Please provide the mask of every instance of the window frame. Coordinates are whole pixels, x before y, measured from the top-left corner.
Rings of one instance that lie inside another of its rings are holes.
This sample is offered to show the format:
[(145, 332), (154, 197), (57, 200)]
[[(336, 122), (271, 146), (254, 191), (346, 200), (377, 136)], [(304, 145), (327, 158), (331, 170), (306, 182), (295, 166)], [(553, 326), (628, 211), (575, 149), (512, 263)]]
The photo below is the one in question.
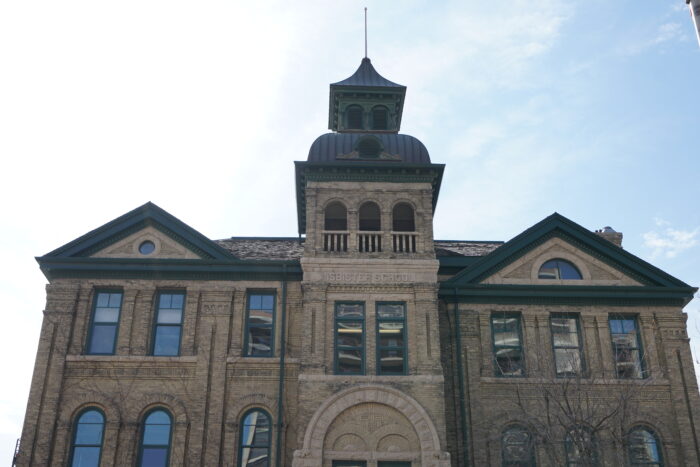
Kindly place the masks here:
[[(347, 106), (344, 110), (344, 118), (345, 130), (361, 131), (366, 129), (366, 109), (361, 105), (353, 103)], [(355, 128), (350, 126), (350, 110), (360, 110), (360, 123), (359, 128)]]
[[(590, 442), (593, 450), (592, 455), (593, 453), (592, 465), (597, 467), (602, 465), (601, 463), (602, 459), (600, 446), (593, 430), (586, 426), (578, 425), (580, 426), (575, 426), (567, 430), (564, 439), (565, 459), (566, 467), (574, 467), (586, 465), (578, 461), (570, 459), (571, 434), (575, 431), (586, 431), (590, 437)], [(587, 462), (584, 458), (583, 462)]]
[[(496, 377), (511, 378), (523, 378), (527, 376), (522, 327), (522, 314), (519, 312), (492, 312), (490, 316), (491, 337), (492, 345), (492, 355), (494, 367), (494, 372)], [(495, 334), (494, 318), (510, 318), (508, 317), (517, 318), (517, 326), (519, 346), (496, 345)], [(505, 375), (498, 364), (497, 355), (497, 350), (503, 348), (518, 348), (520, 352), (522, 375)]]
[[(243, 357), (252, 358), (275, 358), (275, 345), (276, 335), (275, 331), (276, 325), (277, 293), (277, 289), (249, 289), (246, 293), (245, 321), (244, 326), (244, 339), (242, 353)], [(250, 311), (251, 297), (252, 295), (268, 296), (272, 296), (272, 320), (270, 324), (254, 324), (251, 326), (250, 319)], [(269, 355), (254, 355), (249, 353), (250, 333), (250, 327), (257, 328), (270, 329), (270, 348)]]
[[(537, 277), (538, 280), (553, 281), (551, 280), (560, 281), (564, 280), (566, 281), (579, 280), (583, 280), (583, 275), (580, 269), (573, 261), (559, 257), (555, 257), (542, 262), (538, 268)], [(553, 262), (553, 261), (557, 262), (557, 274), (559, 277), (554, 278), (544, 277), (540, 277), (542, 269), (546, 263)], [(561, 278), (561, 268), (559, 262), (568, 264), (578, 275), (580, 277), (574, 278)]]
[[(665, 463), (664, 460), (663, 445), (656, 430), (644, 425), (635, 425), (627, 431), (627, 445), (626, 452), (628, 465), (632, 467), (639, 466), (652, 466), (664, 467)], [(657, 452), (659, 456), (659, 461), (655, 462), (633, 463), (632, 460), (631, 450), (632, 446), (631, 439), (632, 434), (637, 431), (644, 431), (651, 435), (655, 442)]]
[(151, 409), (146, 412), (141, 419), (139, 447), (137, 462), (137, 467), (142, 467), (144, 449), (147, 447), (161, 447), (164, 445), (145, 444), (146, 421), (154, 412), (163, 412), (169, 417), (169, 431), (167, 449), (165, 464), (166, 466), (170, 466), (170, 462), (173, 440), (173, 428), (174, 422), (172, 413), (164, 407), (159, 406)]
[(367, 461), (363, 460), (333, 460), (331, 461), (332, 467), (354, 467), (358, 465), (358, 464), (364, 467), (367, 467)]
[[(399, 376), (408, 374), (407, 317), (407, 304), (403, 301), (377, 301), (375, 304), (375, 340), (376, 374), (384, 376)], [(380, 323), (387, 322), (401, 322), (403, 325), (403, 346), (380, 346)], [(396, 350), (401, 349), (403, 353), (403, 372), (381, 372), (381, 354), (380, 350)], [(403, 318), (399, 319), (395, 318), (379, 318), (379, 307), (382, 305), (403, 305)]]
[[(115, 288), (102, 288), (98, 289), (95, 289), (92, 306), (88, 330), (84, 352), (85, 355), (116, 355), (117, 341), (118, 341), (124, 295), (123, 289)], [(113, 339), (111, 352), (90, 352), (95, 327), (107, 325), (105, 324), (101, 324), (95, 321), (97, 306), (100, 294), (120, 294), (120, 299), (119, 303), (117, 321), (113, 323), (107, 323), (111, 326), (115, 327), (114, 339)]]
[[(333, 365), (334, 375), (359, 376), (367, 375), (366, 358), (366, 350), (367, 346), (366, 331), (366, 305), (364, 301), (351, 301), (343, 300), (334, 302), (333, 347)], [(338, 324), (345, 321), (361, 321), (362, 325), (362, 344), (359, 349), (357, 347), (341, 346), (350, 350), (360, 350), (361, 354), (361, 371), (356, 373), (338, 372), (339, 367)], [(338, 318), (338, 308), (342, 305), (362, 305), (363, 314), (362, 318)]]
[(78, 433), (78, 428), (80, 424), (80, 419), (87, 413), (93, 411), (99, 413), (102, 417), (101, 437), (99, 447), (99, 452), (97, 464), (99, 467), (101, 464), (101, 460), (104, 444), (106, 420), (106, 416), (101, 408), (93, 406), (86, 407), (78, 412), (78, 414), (74, 417), (73, 430), (71, 441), (70, 453), (68, 463), (68, 467), (72, 467), (75, 455), (75, 451), (76, 447), (95, 447), (98, 445), (88, 445), (82, 444), (78, 446), (76, 442)]
[(268, 465), (272, 466), (272, 458), (273, 432), (274, 426), (271, 414), (266, 410), (260, 407), (252, 407), (244, 412), (240, 419), (238, 439), (237, 464), (236, 462), (237, 467), (245, 467), (242, 463), (242, 456), (243, 450), (247, 447), (252, 449), (261, 447), (258, 446), (243, 444), (243, 436), (245, 421), (249, 415), (255, 412), (259, 412), (263, 414), (267, 417), (269, 426), (269, 434), (267, 446), (267, 453)]
[[(643, 343), (641, 337), (641, 329), (639, 325), (639, 315), (635, 314), (613, 313), (608, 314), (608, 330), (610, 334), (610, 340), (613, 363), (616, 379), (625, 380), (641, 380), (649, 378), (650, 374), (645, 363)], [(611, 323), (612, 320), (631, 320), (634, 322), (636, 341), (637, 346), (629, 350), (637, 350), (638, 354), (638, 362), (640, 370), (640, 377), (620, 377), (618, 370), (618, 365), (617, 354), (613, 337), (614, 334), (621, 334), (619, 333), (613, 333)]]
[[(181, 356), (183, 327), (187, 296), (186, 291), (175, 289), (164, 289), (157, 291), (156, 295), (153, 318), (152, 334), (152, 339), (150, 352), (150, 356), (177, 357)], [(182, 295), (183, 299), (180, 320), (180, 324), (173, 324), (169, 323), (163, 324), (158, 324), (158, 317), (160, 310), (160, 300), (162, 295)], [(159, 326), (170, 327), (179, 327), (178, 351), (175, 355), (159, 354), (155, 354), (157, 333)]]
[[(550, 334), (555, 376), (558, 378), (582, 378), (586, 376), (587, 367), (583, 345), (583, 338), (580, 314), (571, 312), (554, 312), (550, 314), (549, 322), (550, 326)], [(574, 319), (576, 324), (576, 331), (578, 343), (578, 347), (566, 346), (558, 346), (555, 344), (554, 333), (555, 335), (552, 325), (552, 320), (555, 318), (561, 318)], [(579, 361), (580, 363), (579, 374), (566, 374), (558, 372), (556, 353), (556, 349), (564, 349), (568, 350), (577, 349), (579, 354)]]
[[(390, 131), (390, 127), (389, 108), (385, 105), (381, 104), (377, 104), (372, 107), (369, 114), (370, 116), (370, 126), (372, 131)], [(375, 115), (375, 111), (380, 111), (383, 110), (385, 114), (384, 115), (384, 124), (385, 122), (384, 128), (377, 128), (376, 123)]]
[[(504, 438), (507, 432), (516, 429), (523, 431), (529, 436), (529, 460), (527, 461), (530, 467), (536, 467), (537, 463), (536, 458), (536, 452), (533, 435), (527, 427), (521, 424), (512, 424), (505, 427), (501, 432), (500, 442), (501, 454), (501, 467), (507, 467), (513, 465), (512, 462), (520, 462), (518, 461), (514, 461), (506, 460), (506, 445), (504, 441)], [(523, 465), (518, 463), (518, 466)]]

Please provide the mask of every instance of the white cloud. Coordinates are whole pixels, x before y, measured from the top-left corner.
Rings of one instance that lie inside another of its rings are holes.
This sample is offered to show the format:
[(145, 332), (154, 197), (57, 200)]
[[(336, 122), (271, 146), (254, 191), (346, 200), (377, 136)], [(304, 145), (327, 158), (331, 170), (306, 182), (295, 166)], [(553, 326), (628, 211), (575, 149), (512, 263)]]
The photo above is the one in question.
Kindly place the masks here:
[[(698, 244), (698, 235), (700, 232), (700, 227), (693, 230), (679, 230), (671, 227), (667, 227), (662, 232), (652, 231), (646, 232), (643, 236), (645, 246), (653, 250), (652, 255), (653, 258), (661, 256), (668, 258), (674, 258), (680, 253), (693, 247)], [(659, 226), (669, 225), (669, 223), (660, 219), (655, 219), (655, 223)]]

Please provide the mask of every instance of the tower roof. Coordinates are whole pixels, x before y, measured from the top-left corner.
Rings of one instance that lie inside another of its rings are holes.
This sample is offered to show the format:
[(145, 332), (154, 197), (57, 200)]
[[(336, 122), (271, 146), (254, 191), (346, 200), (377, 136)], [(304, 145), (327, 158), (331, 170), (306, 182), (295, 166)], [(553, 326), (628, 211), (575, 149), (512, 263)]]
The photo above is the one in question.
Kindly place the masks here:
[(401, 88), (405, 89), (405, 86), (393, 82), (385, 78), (378, 73), (373, 66), (369, 58), (365, 57), (358, 68), (353, 75), (341, 81), (331, 84), (331, 86), (347, 86), (370, 87), (384, 87)]

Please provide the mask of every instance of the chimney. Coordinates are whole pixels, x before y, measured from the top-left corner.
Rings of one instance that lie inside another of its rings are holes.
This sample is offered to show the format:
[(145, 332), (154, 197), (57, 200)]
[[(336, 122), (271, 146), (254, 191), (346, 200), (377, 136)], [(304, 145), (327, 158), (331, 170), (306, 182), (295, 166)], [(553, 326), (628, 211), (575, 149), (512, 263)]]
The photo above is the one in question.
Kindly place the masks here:
[(619, 247), (622, 247), (622, 242), (623, 234), (615, 231), (611, 226), (607, 226), (603, 228), (595, 231), (596, 234), (605, 239), (611, 242)]

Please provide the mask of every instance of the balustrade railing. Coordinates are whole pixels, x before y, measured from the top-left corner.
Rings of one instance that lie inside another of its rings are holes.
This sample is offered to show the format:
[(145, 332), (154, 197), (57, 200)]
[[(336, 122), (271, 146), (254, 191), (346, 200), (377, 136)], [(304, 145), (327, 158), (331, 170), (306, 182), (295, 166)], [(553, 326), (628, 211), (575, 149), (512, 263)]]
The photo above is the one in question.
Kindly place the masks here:
[(418, 235), (413, 232), (392, 232), (392, 240), (393, 252), (398, 253), (416, 253), (417, 249), (417, 239)]
[(347, 232), (331, 231), (323, 232), (323, 250), (330, 252), (348, 252), (348, 241), (349, 233)]
[(382, 252), (382, 232), (378, 231), (374, 231), (372, 232), (358, 232), (357, 238), (358, 240), (358, 252)]

